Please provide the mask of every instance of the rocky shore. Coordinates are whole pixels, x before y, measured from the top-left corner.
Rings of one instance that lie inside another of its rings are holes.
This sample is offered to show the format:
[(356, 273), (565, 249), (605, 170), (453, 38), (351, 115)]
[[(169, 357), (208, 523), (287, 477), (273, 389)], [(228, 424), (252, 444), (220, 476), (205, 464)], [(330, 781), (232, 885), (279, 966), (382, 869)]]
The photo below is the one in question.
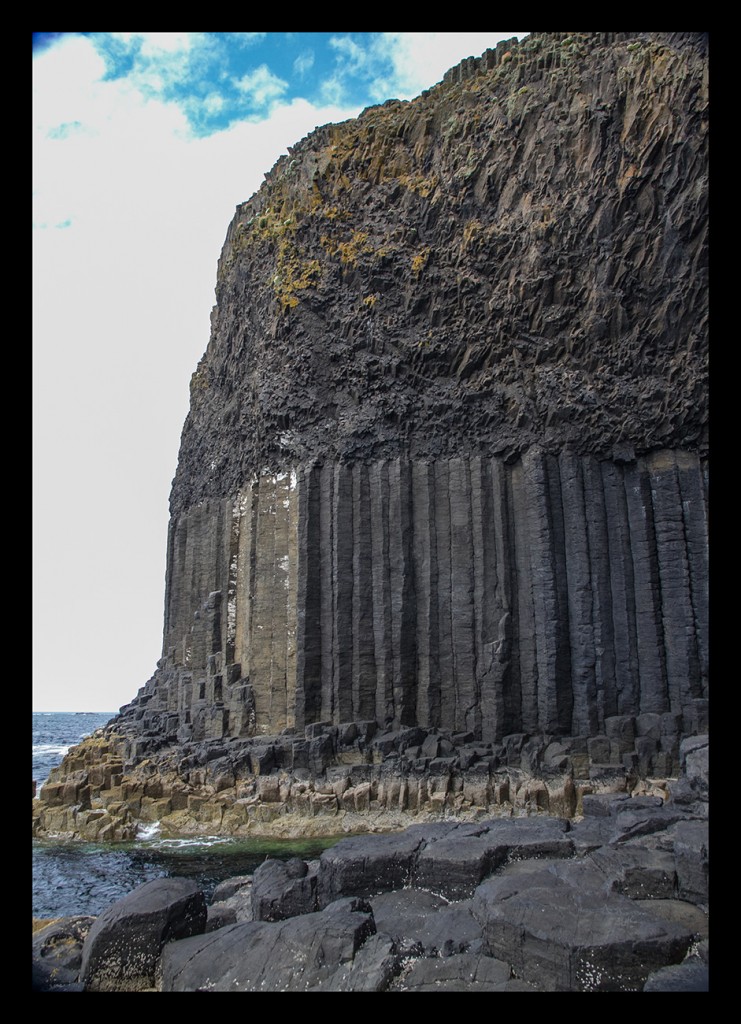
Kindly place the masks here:
[(697, 700), (680, 715), (670, 713), (606, 718), (602, 734), (575, 737), (511, 734), (498, 743), (485, 743), (468, 734), (366, 721), (342, 724), (316, 723), (276, 735), (177, 743), (164, 741), (161, 715), (147, 732), (145, 704), (136, 699), (109, 725), (70, 750), (33, 801), (33, 835), (39, 838), (66, 838), (93, 841), (125, 841), (135, 838), (140, 825), (156, 822), (169, 834), (267, 835), (289, 837), (390, 830), (454, 815), (459, 821), (542, 812), (569, 818), (583, 814), (583, 798), (594, 793), (652, 794), (667, 799), (667, 779), (678, 778), (685, 753), (708, 728), (708, 701)]
[(100, 842), (130, 840), (149, 822), (174, 835), (346, 836), (314, 862), (268, 862), (211, 899), (181, 878), (148, 883), (96, 918), (51, 922), (34, 934), (35, 988), (56, 990), (245, 991), (707, 991), (709, 646), (708, 466), (708, 37), (702, 33), (535, 33), (462, 63), (414, 101), (391, 100), (341, 124), (320, 127), (279, 159), (256, 194), (235, 210), (219, 261), (209, 344), (194, 374), (170, 503), (162, 654), (152, 677), (107, 726), (70, 751), (33, 800), (33, 835)]
[(707, 736), (683, 743), (681, 776), (667, 783), (667, 799), (618, 793), (584, 794), (581, 815), (574, 819), (538, 813), (465, 822), (452, 816), (383, 835), (347, 837), (312, 862), (267, 860), (250, 876), (235, 878), (218, 885), (209, 904), (196, 884), (183, 878), (158, 879), (139, 887), (96, 918), (72, 917), (48, 923), (33, 933), (34, 990), (41, 991), (605, 991), (709, 991), (708, 889), (709, 845), (707, 812), (709, 789)]

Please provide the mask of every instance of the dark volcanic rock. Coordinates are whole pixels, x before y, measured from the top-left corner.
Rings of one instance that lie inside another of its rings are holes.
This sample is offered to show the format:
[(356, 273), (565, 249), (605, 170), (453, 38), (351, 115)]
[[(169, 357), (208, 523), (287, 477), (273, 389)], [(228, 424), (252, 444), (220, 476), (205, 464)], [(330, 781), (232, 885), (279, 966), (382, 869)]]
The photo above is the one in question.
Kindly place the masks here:
[(402, 833), (385, 836), (362, 836), (345, 839), (322, 853), (319, 863), (318, 888), (319, 905), (324, 907), (341, 896), (371, 896), (375, 894), (401, 888), (410, 883), (416, 853), (424, 840), (417, 829), (412, 828)]
[(673, 830), (673, 846), (679, 895), (694, 902), (703, 904), (707, 902), (709, 893), (708, 885), (709, 871), (709, 829), (707, 821), (684, 821), (677, 824)]
[(164, 945), (174, 940), (202, 933), (206, 925), (207, 913), (204, 895), (193, 881), (181, 878), (159, 878), (143, 884), (114, 904), (98, 917), (87, 936), (83, 946), (80, 978), (87, 989), (104, 991), (148, 988), (154, 985), (154, 974)]
[(33, 966), (32, 983), (33, 991), (80, 991), (84, 988), (78, 979), (81, 963), (83, 943), (96, 918), (89, 916), (80, 915), (61, 918), (51, 921), (33, 933), (32, 946), (32, 962)]
[(689, 957), (680, 964), (666, 967), (652, 974), (648, 979), (643, 989), (644, 992), (706, 992), (710, 991), (709, 982), (709, 970), (707, 965), (698, 958), (694, 957)]
[(628, 896), (633, 899), (670, 899), (676, 896), (678, 888), (674, 857), (670, 852), (635, 846), (605, 846), (590, 853), (590, 860), (604, 873), (609, 891)]
[(558, 819), (525, 818), (513, 820), (504, 819), (482, 822), (480, 826), (467, 825), (461, 826), (447, 836), (428, 843), (416, 859), (415, 884), (436, 891), (451, 899), (461, 899), (472, 895), (477, 885), (508, 860), (538, 858), (571, 857), (575, 850), (567, 834), (568, 822)]
[[(707, 696), (705, 453), (707, 449), (707, 40), (700, 34), (544, 33), (480, 61), (413, 101), (369, 108), (358, 119), (319, 128), (278, 161), (258, 193), (237, 209), (220, 258), (211, 339), (194, 377), (173, 491), (165, 649), (184, 708), (194, 702), (193, 672), (203, 671), (203, 706), (220, 711), (207, 728), (234, 735), (311, 726), (293, 753), (309, 771), (321, 774), (336, 754), (337, 725), (376, 719), (387, 727), (375, 742), (382, 756), (405, 731), (430, 759), (452, 755), (451, 736), (499, 740), (508, 733), (602, 736), (606, 765), (639, 747), (637, 762), (644, 771), (673, 764), (682, 716)], [(520, 751), (529, 770), (541, 765), (544, 749), (534, 739)], [(636, 734), (636, 715), (656, 717), (658, 737)], [(213, 658), (250, 676), (227, 683)], [(660, 730), (666, 714), (672, 714), (675, 733)]]
[[(512, 456), (544, 441), (556, 453), (567, 443), (602, 456), (702, 444), (706, 429), (704, 328), (706, 313), (705, 193), (707, 108), (706, 41), (701, 35), (656, 33), (608, 40), (600, 33), (531, 35), (493, 66), (481, 60), (474, 75), (445, 83), (413, 101), (370, 108), (355, 120), (319, 129), (281, 158), (258, 194), (238, 208), (220, 259), (212, 342), (196, 373), (172, 498), (174, 516), (203, 499), (237, 493), (247, 472), (321, 453), (327, 461), (394, 458), (409, 451), (420, 460), (496, 451)], [(227, 448), (233, 433), (242, 436), (238, 460)]]
[(449, 991), (462, 992), (473, 992), (538, 991), (534, 986), (513, 978), (508, 965), (489, 956), (472, 954), (461, 954), (443, 958), (418, 959), (412, 962), (397, 981), (391, 987), (391, 991), (426, 992)]
[(638, 903), (623, 896), (606, 894), (602, 873), (578, 861), (512, 864), (499, 875), (480, 884), (472, 901), (472, 912), (483, 928), (489, 954), (511, 964), (517, 976), (546, 991), (640, 991), (652, 970), (683, 960), (693, 938), (692, 931), (652, 913), (647, 902)]
[(306, 991), (330, 979), (338, 967), (351, 961), (368, 938), (376, 931), (370, 907), (360, 900), (346, 899), (336, 901), (324, 911), (305, 915), (280, 922), (253, 922), (228, 926), (211, 933), (169, 944), (162, 953), (162, 991)]
[(253, 875), (251, 895), (252, 905), (252, 916), (255, 921), (277, 921), (298, 915), (312, 912), (318, 909), (317, 890), (317, 874), (316, 869), (310, 871), (306, 863), (297, 858), (289, 861), (270, 859), (258, 866)]
[[(622, 843), (663, 827), (675, 809), (707, 812), (707, 731), (709, 674), (708, 525), (708, 39), (704, 33), (534, 33), (453, 68), (441, 83), (410, 102), (389, 101), (343, 123), (319, 127), (276, 162), (258, 192), (237, 207), (219, 259), (210, 340), (193, 377), (170, 504), (163, 650), (155, 674), (100, 740), (71, 755), (34, 804), (35, 829), (106, 840), (132, 836), (138, 819), (228, 832), (279, 828), (286, 815), (310, 818), (326, 832), (348, 814), (466, 815), (477, 820), (502, 808), (574, 815), (580, 794), (632, 791), (640, 779), (686, 778), (672, 790), (674, 809), (644, 807), (609, 819)], [(395, 860), (370, 852), (319, 873), (320, 906), (335, 897), (352, 875), (358, 895), (402, 884), (415, 853), (399, 838)], [(460, 865), (425, 852), (420, 863), (433, 885), (461, 895), (468, 866), (479, 881), (499, 860), (472, 834)]]
[(388, 933), (400, 947), (412, 948), (416, 947), (426, 956), (447, 956), (481, 947), (482, 931), (480, 924), (471, 916), (470, 901), (464, 900), (452, 903), (440, 896), (423, 889), (407, 889), (376, 895), (371, 901), (378, 933)]

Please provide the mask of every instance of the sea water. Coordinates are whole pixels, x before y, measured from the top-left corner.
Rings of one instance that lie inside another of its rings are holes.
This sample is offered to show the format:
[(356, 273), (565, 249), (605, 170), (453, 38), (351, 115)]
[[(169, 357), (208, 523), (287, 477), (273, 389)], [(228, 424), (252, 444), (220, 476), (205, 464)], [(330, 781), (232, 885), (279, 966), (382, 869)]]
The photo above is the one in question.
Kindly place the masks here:
[[(33, 917), (45, 919), (80, 914), (98, 915), (115, 901), (141, 884), (157, 877), (185, 877), (195, 880), (209, 898), (218, 883), (235, 875), (249, 874), (268, 857), (286, 858), (299, 856), (307, 860), (316, 857), (337, 839), (315, 839), (284, 841), (264, 838), (238, 839), (207, 835), (177, 839), (162, 837), (158, 824), (141, 825), (136, 841), (126, 843), (100, 844), (71, 841), (33, 840), (32, 878), (33, 882)], [(52, 768), (59, 764), (69, 748), (109, 721), (114, 715), (105, 713), (45, 713), (33, 712), (33, 777), (39, 790)]]

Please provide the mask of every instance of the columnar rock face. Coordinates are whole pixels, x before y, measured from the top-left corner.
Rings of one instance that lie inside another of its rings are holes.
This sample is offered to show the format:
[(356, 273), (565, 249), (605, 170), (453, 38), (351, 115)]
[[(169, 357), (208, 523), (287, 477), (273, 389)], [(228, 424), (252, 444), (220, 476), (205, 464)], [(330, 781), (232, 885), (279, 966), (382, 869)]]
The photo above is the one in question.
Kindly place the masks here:
[(231, 734), (373, 718), (447, 729), (493, 740), (511, 732), (601, 734), (606, 716), (680, 711), (707, 691), (706, 260), (706, 58), (702, 37), (673, 34), (536, 34), (453, 69), (442, 84), (411, 103), (389, 102), (348, 123), (320, 128), (279, 161), (256, 196), (238, 208), (220, 260), (211, 341), (196, 373), (173, 492), (164, 651), (179, 670), (175, 710), (224, 707), (224, 730)]
[(464, 733), (489, 741), (517, 732), (589, 736), (604, 733), (606, 717), (674, 713), (707, 696), (706, 475), (698, 453), (661, 450), (625, 464), (566, 451), (554, 456), (534, 447), (510, 466), (498, 457), (471, 456), (437, 460), (393, 459), (351, 464), (308, 464), (278, 474), (264, 473), (234, 499), (205, 503), (174, 520), (171, 538), (166, 636), (168, 682), (150, 688), (191, 736), (269, 734), (314, 723), (376, 719)]
[(578, 738), (594, 763), (632, 756), (636, 767), (676, 766), (681, 736), (705, 732), (708, 680), (707, 453), (707, 39), (684, 33), (545, 33), (514, 40), (450, 70), (442, 83), (410, 102), (389, 101), (346, 123), (319, 128), (278, 161), (257, 193), (236, 209), (219, 262), (210, 342), (195, 373), (171, 500), (163, 654), (154, 676), (120, 718), (130, 763), (159, 746), (296, 732), (317, 744), (325, 726), (423, 729), (471, 743), (504, 743), (503, 759), (531, 735)]

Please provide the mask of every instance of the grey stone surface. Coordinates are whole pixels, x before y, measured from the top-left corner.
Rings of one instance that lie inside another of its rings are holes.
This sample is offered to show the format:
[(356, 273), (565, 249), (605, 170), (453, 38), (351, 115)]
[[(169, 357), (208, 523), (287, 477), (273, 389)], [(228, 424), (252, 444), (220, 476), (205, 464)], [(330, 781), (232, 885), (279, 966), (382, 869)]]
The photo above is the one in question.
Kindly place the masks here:
[(607, 890), (627, 896), (633, 899), (671, 899), (676, 895), (678, 886), (674, 857), (670, 852), (637, 846), (603, 846), (590, 854), (590, 860), (605, 874)]
[(316, 992), (365, 992), (388, 991), (391, 984), (402, 968), (404, 957), (397, 944), (384, 934), (376, 934), (368, 937), (357, 951), (352, 960), (341, 963), (330, 977), (310, 987), (307, 991)]
[(206, 991), (255, 992), (306, 991), (330, 979), (338, 967), (351, 961), (367, 939), (376, 932), (370, 906), (361, 901), (347, 899), (337, 901), (323, 911), (276, 922), (253, 922), (231, 925), (208, 934), (172, 943), (165, 947), (162, 959), (162, 991)]
[(367, 837), (362, 836), (345, 839), (323, 852), (319, 860), (317, 891), (320, 907), (325, 907), (340, 896), (371, 896), (377, 893), (402, 888), (411, 881), (411, 875), (416, 853), (423, 841), (422, 837), (412, 829), (399, 834)]
[(538, 991), (533, 986), (513, 978), (509, 966), (489, 956), (473, 954), (459, 954), (454, 956), (415, 959), (393, 983), (390, 990), (408, 992), (437, 992), (441, 991), (464, 992), (515, 992)]
[(475, 826), (463, 826), (446, 836), (427, 843), (417, 857), (414, 875), (414, 884), (437, 891), (451, 900), (470, 897), (478, 884), (508, 860), (542, 857), (571, 857), (575, 850), (568, 834), (568, 821), (554, 818), (489, 819)]
[(665, 967), (650, 975), (643, 988), (644, 992), (710, 992), (709, 967), (698, 958), (688, 958), (680, 964)]
[(685, 821), (679, 823), (672, 829), (674, 842), (673, 847), (679, 894), (684, 898), (697, 903), (706, 903), (709, 896), (709, 829), (707, 821)]
[(481, 926), (470, 914), (470, 900), (451, 902), (425, 889), (405, 889), (373, 896), (371, 903), (378, 932), (388, 934), (402, 948), (418, 947), (425, 956), (437, 955), (446, 956), (480, 947), (482, 938)]
[(218, 884), (214, 889), (211, 899), (212, 904), (228, 900), (246, 887), (250, 887), (252, 883), (252, 875), (240, 875), (231, 877)]
[(309, 869), (306, 863), (297, 858), (293, 861), (287, 861), (268, 859), (258, 866), (253, 875), (251, 894), (252, 916), (254, 921), (275, 921), (298, 915), (312, 912), (318, 909), (317, 890), (317, 871)]
[(556, 861), (513, 865), (480, 885), (473, 899), (472, 912), (483, 928), (489, 954), (510, 964), (516, 975), (546, 991), (640, 991), (651, 970), (682, 961), (693, 939), (690, 930), (653, 914), (644, 902), (640, 904), (623, 896), (606, 894), (601, 873), (595, 868), (589, 871), (582, 862)]
[(204, 895), (195, 882), (182, 878), (158, 878), (142, 885), (112, 905), (97, 918), (84, 941), (81, 964), (80, 977), (87, 989), (102, 990), (140, 989), (153, 986), (155, 972), (163, 946), (174, 940), (202, 933), (206, 928), (207, 913)]

